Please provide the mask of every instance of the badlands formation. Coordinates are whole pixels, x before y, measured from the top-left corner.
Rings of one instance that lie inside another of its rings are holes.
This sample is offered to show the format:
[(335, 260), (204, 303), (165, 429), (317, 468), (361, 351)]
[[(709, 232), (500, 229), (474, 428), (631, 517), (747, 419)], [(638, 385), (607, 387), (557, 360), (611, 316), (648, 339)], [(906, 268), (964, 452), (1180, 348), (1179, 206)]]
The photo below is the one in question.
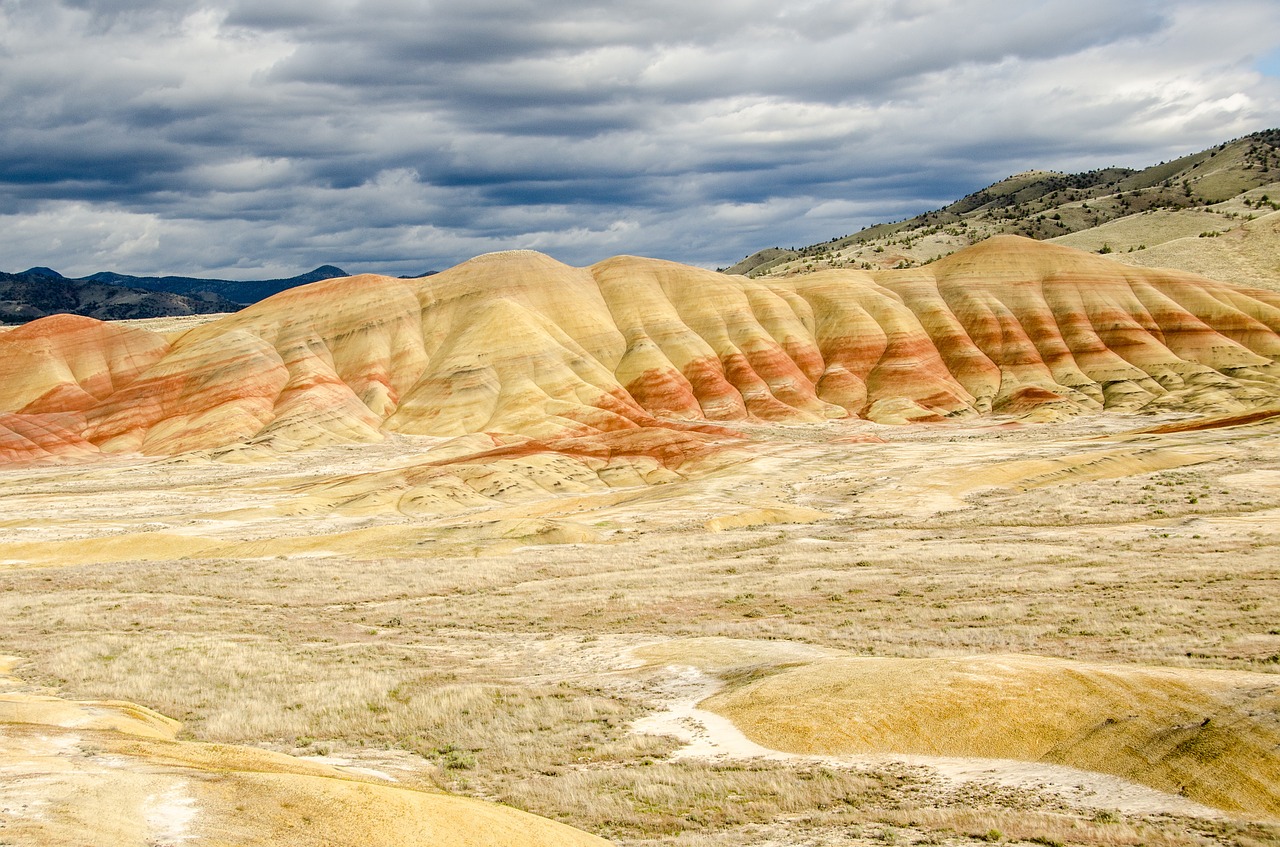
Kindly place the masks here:
[(305, 285), (216, 320), (170, 327), (55, 316), (0, 333), (0, 647), (23, 659), (0, 696), (0, 843), (81, 844), (94, 809), (114, 809), (119, 843), (592, 843), (592, 836), (477, 800), (495, 800), (625, 844), (1263, 844), (1280, 840), (1280, 591), (1280, 295), (1000, 235), (921, 268), (754, 280), (626, 256), (575, 269), (533, 252), (489, 254), (427, 279), (352, 277)]
[(648, 455), (668, 465), (729, 434), (720, 424), (748, 421), (811, 422), (854, 417), (881, 423), (935, 422), (994, 413), (1031, 414), (1046, 420), (1088, 411), (1240, 411), (1273, 403), (1280, 380), (1280, 294), (1240, 289), (1180, 273), (1118, 267), (1077, 251), (1001, 235), (924, 268), (903, 272), (833, 271), (768, 285), (660, 261), (619, 257), (579, 270), (532, 252), (489, 254), (433, 277), (406, 281), (366, 275), (297, 288), (175, 338), (65, 315), (34, 322), (0, 337), (0, 457), (10, 462), (116, 453), (263, 452), (382, 439), (386, 433), (432, 436), (502, 433), (516, 438), (525, 452)]

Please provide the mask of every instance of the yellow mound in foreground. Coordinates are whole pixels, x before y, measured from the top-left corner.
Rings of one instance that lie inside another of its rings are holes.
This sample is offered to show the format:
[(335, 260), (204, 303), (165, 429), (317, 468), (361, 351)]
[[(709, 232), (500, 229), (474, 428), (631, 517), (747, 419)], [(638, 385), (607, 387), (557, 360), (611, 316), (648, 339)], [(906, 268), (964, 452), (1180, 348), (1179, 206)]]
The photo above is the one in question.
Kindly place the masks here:
[(702, 706), (728, 717), (754, 742), (779, 750), (809, 754), (898, 753), (1042, 761), (1113, 774), (1230, 811), (1280, 816), (1280, 677), (1262, 674), (1094, 664), (1022, 655), (1000, 655), (942, 659), (830, 658), (786, 670), (707, 700)]
[[(329, 766), (252, 748), (175, 741), (178, 723), (137, 705), (113, 702), (85, 702), (0, 690), (0, 842), (75, 847), (93, 843), (124, 847), (191, 842), (219, 847), (258, 845), (396, 847), (427, 845), (434, 847), (543, 847), (607, 845), (603, 840), (560, 824), (495, 804), (392, 785), (385, 781), (360, 777)], [(0, 657), (0, 686), (13, 683), (2, 675), (10, 664)]]

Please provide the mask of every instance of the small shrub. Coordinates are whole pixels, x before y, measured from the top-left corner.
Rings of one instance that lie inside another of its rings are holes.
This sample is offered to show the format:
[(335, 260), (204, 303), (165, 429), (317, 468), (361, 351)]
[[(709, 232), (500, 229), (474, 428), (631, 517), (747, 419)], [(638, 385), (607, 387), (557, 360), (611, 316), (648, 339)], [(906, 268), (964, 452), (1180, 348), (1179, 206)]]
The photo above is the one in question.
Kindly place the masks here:
[(468, 770), (474, 768), (476, 764), (475, 756), (469, 751), (450, 744), (439, 748), (435, 751), (440, 766), (446, 770)]

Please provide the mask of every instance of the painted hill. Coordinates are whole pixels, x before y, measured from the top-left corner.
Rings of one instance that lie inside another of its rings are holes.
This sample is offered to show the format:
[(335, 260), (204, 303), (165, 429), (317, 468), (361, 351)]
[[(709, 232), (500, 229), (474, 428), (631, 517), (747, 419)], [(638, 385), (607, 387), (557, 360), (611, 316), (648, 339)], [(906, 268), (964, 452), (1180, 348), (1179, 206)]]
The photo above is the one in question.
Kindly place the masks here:
[(716, 424), (857, 417), (894, 424), (1001, 413), (1047, 419), (1089, 411), (1190, 410), (1238, 413), (1280, 400), (1280, 294), (1230, 286), (1184, 273), (1124, 267), (1093, 254), (1002, 235), (919, 269), (879, 272), (836, 270), (781, 281), (749, 280), (657, 260), (619, 257), (576, 269), (529, 250), (485, 255), (427, 279), (352, 276), (296, 288), (173, 338), (69, 315), (45, 319), (0, 335), (0, 456), (9, 461), (136, 451), (153, 455), (234, 449), (274, 452), (328, 443), (380, 441), (386, 432), (449, 437), (481, 432), (505, 434), (504, 449), (598, 456), (647, 455), (673, 467), (732, 434)]
[[(1140, 170), (1112, 167), (1074, 174), (1039, 170), (1016, 174), (938, 209), (898, 223), (879, 224), (855, 233), (797, 249), (770, 248), (758, 252), (727, 269), (727, 273), (763, 277), (782, 277), (829, 268), (879, 269), (920, 266), (996, 234), (1014, 234), (1039, 240), (1052, 240), (1134, 264), (1173, 267), (1240, 284), (1280, 288), (1280, 272), (1276, 266), (1273, 236), (1248, 222), (1280, 209), (1280, 129), (1271, 129)], [(1232, 232), (1233, 247), (1207, 247), (1202, 239)], [(1166, 250), (1154, 249), (1170, 241), (1201, 241)]]

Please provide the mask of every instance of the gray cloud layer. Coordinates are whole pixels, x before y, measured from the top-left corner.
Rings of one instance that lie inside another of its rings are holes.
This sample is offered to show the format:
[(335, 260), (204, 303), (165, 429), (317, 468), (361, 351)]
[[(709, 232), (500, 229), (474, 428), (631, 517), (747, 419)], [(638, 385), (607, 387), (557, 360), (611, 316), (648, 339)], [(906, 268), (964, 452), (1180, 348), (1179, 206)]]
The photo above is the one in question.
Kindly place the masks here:
[(727, 264), (764, 245), (807, 243), (929, 208), (1020, 169), (1145, 165), (1280, 122), (1280, 80), (1258, 70), (1280, 43), (1280, 7), (1271, 0), (965, 0), (812, 0), (808, 2), (637, 0), (628, 4), (558, 0), (302, 0), (144, 3), (125, 0), (0, 0), (0, 269), (47, 263), (71, 274), (103, 269), (248, 276), (289, 274), (328, 261), (356, 270), (400, 273), (442, 268), (484, 251), (529, 246), (581, 265), (624, 251), (710, 265)]

